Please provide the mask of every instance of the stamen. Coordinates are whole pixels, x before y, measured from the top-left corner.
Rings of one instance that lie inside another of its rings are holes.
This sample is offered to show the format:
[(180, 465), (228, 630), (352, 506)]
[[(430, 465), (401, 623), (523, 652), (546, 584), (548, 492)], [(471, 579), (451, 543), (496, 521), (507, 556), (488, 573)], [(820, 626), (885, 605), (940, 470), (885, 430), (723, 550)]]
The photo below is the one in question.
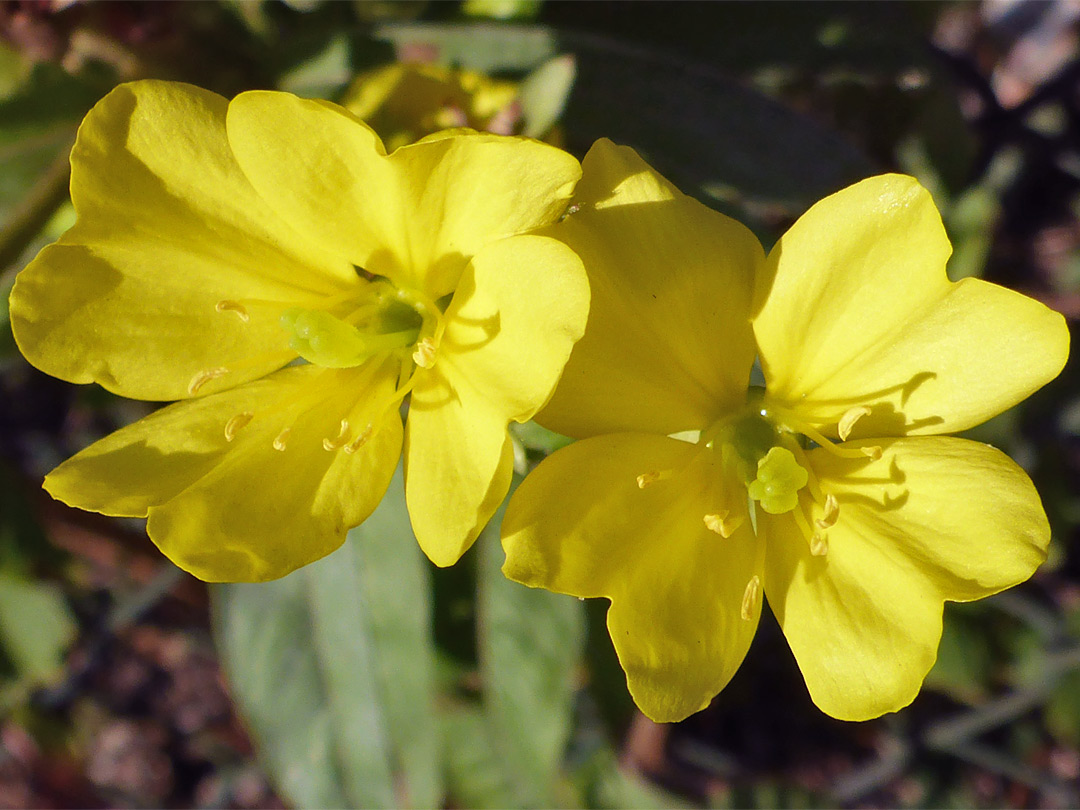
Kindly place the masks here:
[(324, 438), (322, 444), (325, 450), (332, 451), (339, 449), (349, 442), (351, 435), (348, 419), (342, 419), (340, 425), (340, 430), (338, 435), (335, 439)]
[(815, 533), (812, 538), (810, 545), (810, 551), (811, 555), (820, 557), (828, 555), (828, 543), (826, 535), (819, 533)]
[(753, 575), (745, 588), (741, 606), (740, 615), (743, 621), (750, 621), (752, 617), (760, 597), (761, 587), (760, 579), (757, 575)]
[(743, 524), (743, 518), (738, 516), (731, 519), (729, 510), (724, 510), (720, 513), (716, 514), (707, 514), (703, 516), (703, 521), (707, 529), (718, 534), (724, 538), (729, 538)]
[(638, 487), (643, 489), (659, 481), (668, 479), (672, 476), (673, 470), (665, 470), (661, 471), (651, 471), (638, 475), (636, 479)]
[(239, 302), (225, 299), (218, 302), (215, 306), (216, 312), (234, 312), (243, 323), (249, 323), (250, 317), (245, 306)]
[(213, 380), (221, 377), (229, 373), (229, 369), (224, 367), (219, 367), (202, 371), (193, 376), (188, 385), (187, 390), (190, 395), (195, 395), (207, 383)]
[(841, 441), (846, 441), (857, 421), (863, 417), (871, 413), (871, 409), (866, 406), (857, 406), (846, 411), (840, 419), (837, 426), (838, 434)]
[(273, 441), (273, 448), (281, 453), (286, 450), (287, 442), (292, 430), (291, 428), (287, 427), (278, 434)]
[(839, 505), (835, 496), (829, 493), (825, 500), (823, 517), (815, 520), (815, 524), (822, 529), (829, 529), (836, 523), (839, 515)]
[(365, 445), (373, 433), (373, 425), (369, 423), (358, 437), (343, 447), (344, 452), (348, 454), (353, 454)]
[(866, 457), (876, 460), (881, 457), (882, 451), (880, 447), (876, 446), (857, 448), (842, 447), (826, 437), (819, 431), (789, 412), (779, 409), (773, 409), (774, 414), (779, 417), (787, 428), (802, 434), (816, 443), (825, 450), (839, 457), (860, 459)]
[(437, 349), (437, 344), (431, 337), (425, 337), (418, 342), (412, 355), (412, 358), (416, 365), (422, 368), (429, 369), (434, 366)]
[(254, 417), (254, 412), (242, 412), (235, 415), (229, 419), (225, 426), (224, 432), (226, 441), (232, 442), (238, 432), (250, 422)]

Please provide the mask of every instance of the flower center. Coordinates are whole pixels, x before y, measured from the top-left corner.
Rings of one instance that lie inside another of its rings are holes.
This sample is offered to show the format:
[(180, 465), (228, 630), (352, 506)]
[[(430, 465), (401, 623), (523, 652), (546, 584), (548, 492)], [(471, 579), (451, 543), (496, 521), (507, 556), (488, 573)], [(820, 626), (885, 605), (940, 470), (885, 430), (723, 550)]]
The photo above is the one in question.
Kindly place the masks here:
[[(254, 314), (275, 319), (289, 337), (289, 349), (309, 364), (329, 369), (351, 369), (375, 361), (361, 374), (384, 374), (386, 362), (400, 363), (392, 391), (373, 403), (362, 396), (340, 422), (339, 432), (322, 440), (324, 450), (357, 453), (367, 442), (375, 430), (374, 424), (388, 409), (397, 407), (414, 387), (419, 370), (434, 367), (445, 326), (444, 309), (448, 301), (435, 302), (415, 291), (397, 288), (384, 279), (374, 277), (340, 296), (318, 300), (315, 308), (293, 307), (281, 311), (280, 306), (265, 300), (221, 300), (215, 306), (216, 311), (233, 315), (246, 325)], [(310, 409), (323, 391), (306, 391), (257, 414), (246, 410), (231, 417), (224, 427), (224, 438), (231, 443), (252, 420)], [(256, 363), (274, 359), (285, 365), (292, 356), (288, 350), (278, 349), (228, 366), (203, 370), (192, 378), (187, 391), (193, 396), (212, 381)], [(285, 452), (293, 429), (289, 419), (271, 442), (275, 450)]]
[(433, 365), (437, 346), (437, 333), (441, 337), (441, 312), (435, 304), (412, 292), (398, 289), (386, 282), (376, 281), (344, 304), (350, 308), (340, 315), (331, 311), (341, 309), (333, 306), (323, 309), (290, 308), (280, 315), (279, 324), (290, 336), (290, 347), (302, 358), (312, 364), (327, 368), (352, 368), (382, 353), (414, 347), (413, 360), (420, 367), (429, 368)]
[[(701, 440), (717, 459), (725, 484), (720, 490), (730, 490), (732, 481), (737, 480), (746, 488), (746, 509), (737, 504), (719, 503), (716, 511), (703, 516), (705, 527), (727, 538), (744, 523), (742, 515), (747, 517), (757, 533), (757, 508), (771, 515), (791, 515), (807, 542), (812, 556), (825, 556), (828, 549), (828, 532), (838, 521), (840, 508), (836, 496), (824, 490), (811, 469), (807, 451), (813, 445), (845, 458), (876, 459), (882, 454), (879, 447), (850, 447), (838, 445), (794, 414), (769, 404), (763, 388), (755, 386), (748, 390), (747, 405), (703, 433)], [(854, 423), (870, 411), (864, 407), (857, 407), (844, 414), (837, 424), (837, 432), (843, 442), (848, 436)]]

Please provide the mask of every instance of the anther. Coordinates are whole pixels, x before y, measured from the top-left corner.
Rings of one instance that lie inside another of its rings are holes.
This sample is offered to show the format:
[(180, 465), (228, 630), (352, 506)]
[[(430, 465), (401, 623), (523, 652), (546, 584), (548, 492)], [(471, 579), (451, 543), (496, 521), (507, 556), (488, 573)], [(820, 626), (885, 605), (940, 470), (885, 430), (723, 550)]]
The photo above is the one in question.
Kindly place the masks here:
[(751, 620), (760, 597), (761, 587), (760, 579), (757, 575), (753, 575), (749, 581), (744, 591), (740, 613), (742, 620), (747, 621)]
[(340, 430), (338, 435), (334, 439), (324, 438), (322, 444), (325, 450), (332, 451), (339, 449), (349, 442), (351, 435), (348, 419), (342, 419), (340, 425)]
[(879, 446), (871, 446), (860, 448), (861, 452), (872, 460), (879, 460), (882, 456), (882, 448)]
[(234, 312), (243, 323), (249, 323), (250, 317), (245, 307), (239, 302), (232, 300), (220, 300), (215, 306), (216, 312)]
[(286, 450), (288, 439), (291, 433), (291, 428), (285, 428), (277, 435), (273, 441), (273, 448), (281, 453)]
[(213, 380), (221, 377), (229, 373), (229, 369), (223, 367), (219, 367), (202, 371), (193, 376), (188, 385), (187, 390), (190, 395), (195, 395), (207, 383)]
[(636, 479), (638, 488), (643, 489), (653, 484), (658, 481), (670, 478), (672, 474), (672, 470), (665, 470), (663, 471), (651, 471), (638, 475)]
[(837, 429), (839, 437), (841, 441), (846, 441), (857, 421), (863, 417), (871, 413), (871, 409), (866, 406), (858, 406), (852, 408), (845, 412), (838, 422)]
[(811, 555), (819, 557), (826, 556), (828, 551), (828, 543), (826, 535), (819, 533), (814, 533), (810, 545), (810, 551)]
[(434, 365), (437, 348), (436, 343), (429, 337), (425, 337), (418, 342), (413, 353), (412, 358), (416, 365), (422, 368), (429, 369)]
[(238, 432), (250, 422), (254, 417), (254, 413), (250, 412), (242, 412), (235, 415), (229, 419), (225, 426), (224, 432), (226, 441), (232, 442)]
[(353, 440), (343, 447), (344, 452), (351, 454), (355, 453), (365, 445), (373, 433), (373, 425), (369, 423), (361, 433)]
[(724, 510), (718, 514), (707, 514), (703, 516), (703, 521), (707, 529), (719, 535), (724, 538), (728, 538), (742, 525), (743, 519), (740, 517), (731, 518), (729, 510)]
[(839, 505), (835, 496), (829, 493), (826, 497), (824, 508), (824, 513), (822, 517), (815, 520), (815, 524), (822, 529), (828, 529), (835, 525), (839, 515)]

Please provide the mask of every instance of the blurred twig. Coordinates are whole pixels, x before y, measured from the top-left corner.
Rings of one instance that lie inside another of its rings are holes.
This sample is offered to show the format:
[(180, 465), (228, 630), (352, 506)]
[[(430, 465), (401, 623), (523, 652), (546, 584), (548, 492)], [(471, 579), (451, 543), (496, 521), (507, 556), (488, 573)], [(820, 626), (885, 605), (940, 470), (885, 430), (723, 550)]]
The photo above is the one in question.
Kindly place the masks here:
[(976, 742), (976, 737), (1013, 721), (1045, 702), (1061, 677), (1080, 666), (1080, 644), (1046, 654), (1043, 676), (1039, 681), (971, 710), (931, 725), (922, 737), (929, 748), (950, 754), (971, 763), (1024, 783), (1038, 790), (1046, 792), (1061, 800), (1064, 806), (1080, 806), (1080, 790), (993, 748)]

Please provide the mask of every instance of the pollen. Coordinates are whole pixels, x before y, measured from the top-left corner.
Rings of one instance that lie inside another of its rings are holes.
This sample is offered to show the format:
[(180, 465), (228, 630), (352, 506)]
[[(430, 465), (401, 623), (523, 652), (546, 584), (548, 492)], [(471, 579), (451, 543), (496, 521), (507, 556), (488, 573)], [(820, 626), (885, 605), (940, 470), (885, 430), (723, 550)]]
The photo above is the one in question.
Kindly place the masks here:
[(855, 425), (862, 417), (871, 414), (871, 409), (866, 406), (858, 406), (852, 408), (845, 412), (838, 422), (837, 429), (839, 437), (842, 441), (846, 441)]
[(238, 432), (250, 422), (254, 417), (254, 412), (242, 412), (235, 415), (229, 419), (225, 426), (224, 432), (226, 441), (231, 442), (234, 440)]
[(822, 517), (815, 520), (815, 524), (822, 529), (828, 529), (835, 525), (839, 515), (839, 505), (835, 496), (829, 493), (826, 497), (824, 508), (824, 513)]
[(703, 516), (703, 521), (707, 529), (719, 535), (724, 538), (728, 538), (741, 526), (743, 521), (741, 517), (731, 518), (729, 510), (725, 510), (716, 514), (707, 514)]
[(664, 470), (662, 471), (651, 471), (643, 473), (637, 476), (636, 480), (638, 488), (643, 489), (659, 481), (669, 479), (672, 474), (672, 470)]
[(324, 449), (328, 451), (333, 451), (341, 448), (349, 442), (351, 438), (351, 433), (349, 423), (347, 419), (341, 419), (340, 428), (338, 435), (334, 439), (324, 438), (322, 444)]
[(363, 447), (370, 438), (373, 432), (373, 425), (369, 423), (361, 433), (354, 439), (343, 447), (344, 452), (348, 454), (353, 454)]
[(434, 340), (429, 337), (425, 337), (418, 342), (413, 353), (412, 358), (416, 365), (422, 368), (429, 369), (434, 365), (437, 350), (437, 346)]
[(761, 584), (760, 579), (757, 575), (753, 575), (747, 584), (743, 595), (740, 613), (741, 620), (750, 621), (753, 617), (755, 611), (760, 601), (761, 591)]
[(286, 450), (288, 439), (291, 433), (291, 428), (287, 427), (278, 434), (273, 441), (273, 448), (277, 451), (282, 452)]
[(218, 302), (215, 306), (217, 312), (234, 312), (243, 323), (247, 323), (251, 320), (246, 308), (240, 302), (225, 299)]
[(201, 371), (193, 376), (187, 387), (187, 390), (190, 395), (196, 395), (204, 385), (212, 380), (217, 379), (229, 373), (229, 369), (222, 367), (215, 368)]

